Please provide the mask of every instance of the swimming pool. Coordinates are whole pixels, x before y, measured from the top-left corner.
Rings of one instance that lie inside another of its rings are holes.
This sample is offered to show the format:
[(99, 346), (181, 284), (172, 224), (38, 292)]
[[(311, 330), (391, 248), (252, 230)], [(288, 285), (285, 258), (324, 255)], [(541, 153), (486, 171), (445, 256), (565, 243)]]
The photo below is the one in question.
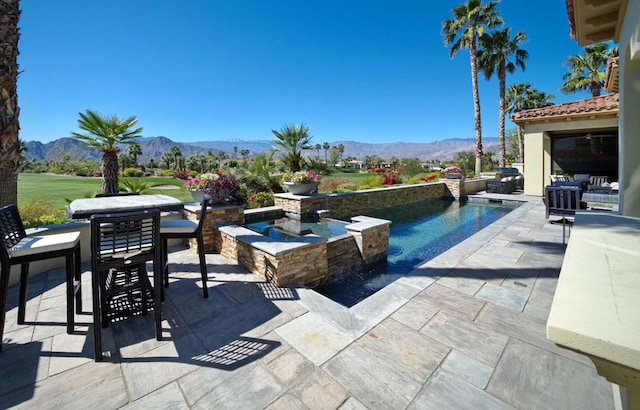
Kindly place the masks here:
[(372, 213), (371, 216), (391, 220), (388, 256), (386, 263), (381, 263), (367, 270), (350, 273), (314, 289), (318, 292), (347, 307), (351, 307), (411, 271), (417, 266), (431, 259), (459, 243), (510, 212), (515, 207), (492, 203), (468, 202), (455, 202), (451, 200), (443, 199), (412, 204)]

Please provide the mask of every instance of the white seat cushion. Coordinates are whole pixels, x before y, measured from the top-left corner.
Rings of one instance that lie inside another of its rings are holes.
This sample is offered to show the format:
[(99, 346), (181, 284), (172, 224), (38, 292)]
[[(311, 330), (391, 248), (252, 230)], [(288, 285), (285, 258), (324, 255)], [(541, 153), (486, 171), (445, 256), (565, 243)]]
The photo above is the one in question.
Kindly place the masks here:
[(178, 220), (165, 220), (161, 221), (160, 228), (160, 234), (170, 234), (174, 233), (179, 234), (195, 233), (198, 226), (198, 222), (186, 219), (182, 219)]
[(24, 238), (10, 249), (9, 250), (10, 257), (18, 257), (38, 254), (47, 252), (63, 250), (72, 248), (79, 242), (80, 236), (80, 232), (71, 232), (66, 233), (38, 236), (28, 236)]

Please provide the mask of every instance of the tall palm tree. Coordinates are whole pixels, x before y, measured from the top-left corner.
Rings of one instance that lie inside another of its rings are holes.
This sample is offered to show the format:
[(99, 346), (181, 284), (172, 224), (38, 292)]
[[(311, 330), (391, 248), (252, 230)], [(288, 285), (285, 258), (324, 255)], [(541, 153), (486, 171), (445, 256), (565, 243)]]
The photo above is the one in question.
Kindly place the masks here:
[(324, 142), (322, 145), (322, 147), (324, 151), (325, 160), (325, 164), (327, 164), (328, 158), (327, 160), (327, 155), (328, 151), (330, 148), (330, 144), (328, 142)]
[(294, 124), (286, 124), (279, 130), (271, 130), (276, 138), (275, 142), (277, 149), (282, 155), (281, 157), (285, 163), (287, 163), (291, 172), (301, 171), (301, 164), (303, 160), (302, 150), (311, 149), (311, 142), (312, 138), (309, 134), (309, 128), (306, 124), (302, 123), (298, 125)]
[(441, 31), (444, 38), (445, 47), (451, 45), (450, 54), (452, 59), (461, 48), (469, 48), (472, 83), (472, 91), (474, 104), (475, 134), (475, 154), (476, 158), (475, 167), (476, 176), (480, 174), (481, 170), (483, 149), (482, 144), (482, 135), (480, 102), (477, 78), (478, 69), (477, 64), (477, 39), (488, 29), (499, 25), (503, 23), (496, 9), (498, 2), (493, 0), (484, 5), (480, 0), (468, 0), (467, 2), (453, 9), (453, 19), (444, 20)]
[(316, 152), (316, 160), (319, 160), (320, 152), (321, 147), (322, 149), (322, 145), (318, 143), (316, 143), (314, 147), (314, 148)]
[[(554, 95), (539, 91), (533, 88), (530, 83), (516, 83), (508, 88), (505, 97), (505, 110), (510, 113), (513, 113), (528, 109), (532, 109), (547, 106), (553, 104)], [(521, 126), (517, 126), (517, 132), (519, 156), (518, 160), (521, 162), (524, 160), (524, 144)]]
[(142, 153), (141, 145), (137, 142), (131, 142), (128, 147), (128, 151), (127, 152), (128, 154), (131, 158), (135, 167), (139, 166), (138, 165), (138, 156), (143, 154)]
[(560, 88), (561, 91), (567, 93), (574, 93), (580, 91), (590, 91), (593, 97), (599, 96), (604, 85), (606, 73), (607, 59), (618, 56), (618, 47), (616, 46), (609, 48), (606, 43), (598, 43), (584, 47), (584, 54), (574, 54), (570, 56), (565, 60), (565, 64), (570, 71), (562, 76), (564, 81)]
[(92, 110), (88, 109), (85, 113), (79, 113), (78, 127), (86, 133), (71, 132), (72, 136), (84, 142), (86, 146), (98, 148), (102, 151), (102, 170), (103, 174), (102, 181), (102, 191), (106, 194), (116, 194), (118, 190), (118, 152), (120, 152), (119, 144), (128, 144), (135, 141), (139, 136), (143, 129), (141, 127), (132, 129), (137, 124), (137, 119), (134, 115), (126, 118), (121, 118), (116, 115), (104, 116)]
[(25, 164), (21, 159), (21, 147), (19, 139), (19, 111), (17, 96), (17, 80), (19, 72), (17, 59), (18, 51), (19, 34), (18, 23), (21, 13), (18, 0), (0, 0), (0, 145), (0, 206), (6, 205), (17, 202), (17, 176)]
[(497, 71), (499, 82), (499, 166), (504, 168), (506, 160), (505, 131), (505, 105), (506, 73), (512, 74), (518, 66), (524, 71), (525, 67), (524, 61), (528, 58), (528, 52), (520, 48), (520, 44), (526, 41), (526, 35), (522, 31), (517, 33), (512, 39), (508, 26), (503, 29), (494, 31), (490, 34), (485, 33), (480, 39), (480, 44), (483, 48), (478, 53), (478, 63), (480, 68), (484, 73), (486, 80), (490, 79)]

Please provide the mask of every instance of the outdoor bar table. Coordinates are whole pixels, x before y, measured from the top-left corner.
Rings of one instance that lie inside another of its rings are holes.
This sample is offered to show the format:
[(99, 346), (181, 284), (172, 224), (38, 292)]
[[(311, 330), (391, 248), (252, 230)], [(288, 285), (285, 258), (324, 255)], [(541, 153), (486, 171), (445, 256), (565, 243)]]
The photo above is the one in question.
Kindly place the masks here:
[(76, 199), (68, 205), (68, 216), (73, 219), (87, 219), (96, 214), (103, 214), (134, 211), (157, 208), (163, 211), (171, 211), (182, 210), (184, 206), (183, 202), (178, 199), (165, 195), (133, 195), (129, 196), (117, 196)]

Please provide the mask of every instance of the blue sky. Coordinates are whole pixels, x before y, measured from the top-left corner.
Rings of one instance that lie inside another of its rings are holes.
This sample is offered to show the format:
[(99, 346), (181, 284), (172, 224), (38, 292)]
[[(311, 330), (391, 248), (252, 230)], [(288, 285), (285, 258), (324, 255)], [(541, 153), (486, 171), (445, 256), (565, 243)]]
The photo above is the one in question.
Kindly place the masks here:
[[(451, 9), (463, 1), (371, 0), (195, 0), (180, 2), (169, 0), (80, 0), (46, 1), (29, 0), (21, 2), (20, 76), (18, 86), (22, 139), (46, 142), (77, 131), (78, 112), (93, 109), (105, 114), (136, 115), (145, 137), (164, 136), (180, 142), (215, 140), (272, 140), (271, 131), (286, 123), (307, 123), (316, 143), (339, 141), (381, 142), (427, 142), (448, 138), (471, 138), (475, 135), (468, 50), (463, 50), (452, 60), (440, 34), (442, 21), (452, 17)], [(587, 93), (565, 95), (558, 91), (566, 68), (562, 65), (567, 56), (582, 50), (570, 36), (564, 0), (540, 0), (526, 3), (521, 0), (503, 0), (498, 9), (512, 32), (525, 31), (529, 39), (523, 46), (529, 53), (525, 71), (507, 77), (507, 84), (529, 81), (535, 88), (555, 95), (558, 103), (587, 97)], [(483, 137), (497, 137), (498, 78), (487, 81), (480, 77)]]

